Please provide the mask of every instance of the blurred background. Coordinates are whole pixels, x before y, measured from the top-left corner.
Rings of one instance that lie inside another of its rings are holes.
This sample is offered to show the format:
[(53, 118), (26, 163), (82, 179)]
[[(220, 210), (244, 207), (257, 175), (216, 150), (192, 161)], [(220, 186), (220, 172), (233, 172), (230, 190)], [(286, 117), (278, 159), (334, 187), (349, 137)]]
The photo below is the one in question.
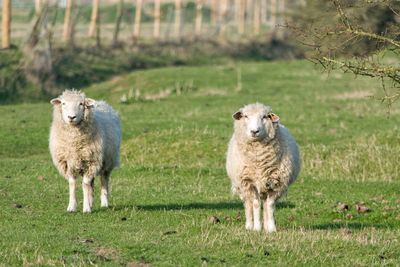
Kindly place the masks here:
[[(355, 75), (364, 74), (360, 66), (371, 63), (371, 55), (377, 54), (389, 46), (396, 52), (398, 48), (399, 24), (399, 1), (385, 1), (247, 0), (61, 0), (1, 0), (2, 27), (0, 63), (0, 103), (40, 99), (56, 95), (66, 88), (81, 88), (110, 78), (115, 75), (133, 70), (165, 66), (222, 64), (227, 61), (293, 59), (308, 58), (331, 68), (342, 68), (342, 62), (333, 62), (339, 57), (356, 59)], [(383, 76), (372, 65), (372, 77)], [(398, 67), (394, 74), (398, 80)], [(347, 71), (354, 71), (351, 66)]]

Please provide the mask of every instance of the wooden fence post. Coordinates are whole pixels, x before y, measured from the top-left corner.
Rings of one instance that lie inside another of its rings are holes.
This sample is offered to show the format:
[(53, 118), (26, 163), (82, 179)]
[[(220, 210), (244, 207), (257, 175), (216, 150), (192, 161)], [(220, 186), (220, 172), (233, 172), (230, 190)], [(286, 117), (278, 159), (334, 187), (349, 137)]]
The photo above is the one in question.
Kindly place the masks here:
[(285, 21), (284, 15), (285, 11), (285, 0), (279, 0), (279, 5), (278, 9), (279, 11), (277, 12), (279, 17), (278, 24), (283, 24)]
[(90, 23), (88, 35), (91, 38), (95, 37), (96, 33), (97, 33), (96, 29), (97, 29), (99, 4), (99, 0), (92, 0), (92, 10)]
[(154, 28), (153, 35), (155, 39), (159, 39), (160, 35), (160, 18), (161, 14), (160, 11), (160, 7), (161, 3), (159, 2), (162, 0), (154, 0)]
[(118, 47), (118, 38), (122, 21), (124, 4), (124, 0), (119, 0), (119, 2), (117, 8), (117, 16), (116, 18), (114, 31), (113, 35), (112, 46), (116, 47), (117, 45)]
[(219, 11), (218, 9), (219, 5), (219, 1), (217, 0), (211, 0), (211, 21), (212, 25), (216, 25), (218, 22)]
[(71, 14), (73, 2), (73, 0), (67, 0), (66, 4), (64, 21), (63, 30), (63, 38), (64, 42), (69, 42), (71, 37)]
[(253, 3), (253, 34), (255, 35), (259, 35), (260, 33), (260, 0), (254, 0)]
[(240, 35), (244, 34), (245, 30), (245, 24), (246, 6), (246, 0), (239, 0), (237, 4), (239, 5), (236, 7), (238, 14), (237, 22), (238, 24), (238, 31)]
[(40, 14), (42, 5), (42, 1), (40, 0), (35, 0), (35, 12), (36, 16)]
[(133, 36), (135, 42), (140, 36), (141, 18), (141, 12), (143, 1), (144, 0), (136, 0), (136, 7), (135, 14), (134, 29)]
[(277, 0), (271, 0), (271, 8), (270, 6), (271, 12), (271, 17), (270, 17), (272, 29), (275, 30), (276, 25), (277, 21), (276, 17), (277, 15)]
[(202, 21), (202, 10), (203, 0), (196, 0), (196, 12), (195, 29), (195, 34), (196, 36), (200, 36), (201, 35)]
[(267, 22), (267, 0), (261, 0), (261, 5), (260, 9), (261, 15), (261, 23), (264, 24)]
[(10, 37), (11, 17), (11, 0), (3, 0), (2, 7), (2, 47), (3, 49), (7, 49), (10, 48)]
[(246, 21), (249, 17), (250, 20), (253, 16), (253, 6), (254, 0), (246, 0), (245, 7), (246, 12), (245, 10)]
[(227, 5), (227, 1), (229, 0), (220, 0), (220, 3), (218, 15), (219, 33), (220, 40), (221, 38), (222, 40), (225, 36), (226, 27), (226, 21)]
[(181, 0), (175, 0), (175, 20), (174, 33), (176, 38), (178, 38), (180, 37), (181, 23)]

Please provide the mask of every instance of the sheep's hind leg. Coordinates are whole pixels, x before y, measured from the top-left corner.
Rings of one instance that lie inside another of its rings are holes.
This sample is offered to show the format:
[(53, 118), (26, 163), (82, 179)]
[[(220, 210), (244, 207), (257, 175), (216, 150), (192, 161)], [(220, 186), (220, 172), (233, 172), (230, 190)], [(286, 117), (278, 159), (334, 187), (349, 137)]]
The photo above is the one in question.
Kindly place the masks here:
[(86, 213), (90, 213), (91, 211), (91, 207), (93, 200), (93, 189), (92, 185), (93, 181), (93, 177), (84, 176), (83, 179), (82, 185), (83, 191), (83, 212)]
[(69, 203), (67, 209), (68, 212), (75, 212), (77, 207), (76, 194), (76, 178), (72, 176), (71, 175), (68, 179), (69, 187)]
[(94, 195), (93, 197), (94, 193), (94, 185), (95, 179), (93, 178), (90, 184), (91, 185), (91, 189), (90, 193), (92, 194), (89, 194), (89, 205), (91, 209), (93, 207)]
[(266, 200), (264, 202), (264, 228), (266, 232), (271, 233), (276, 231), (275, 219), (274, 218), (275, 200), (273, 197), (269, 196), (268, 196)]
[(109, 182), (110, 172), (105, 172), (101, 177), (101, 207), (107, 208), (109, 205), (108, 201), (109, 193)]

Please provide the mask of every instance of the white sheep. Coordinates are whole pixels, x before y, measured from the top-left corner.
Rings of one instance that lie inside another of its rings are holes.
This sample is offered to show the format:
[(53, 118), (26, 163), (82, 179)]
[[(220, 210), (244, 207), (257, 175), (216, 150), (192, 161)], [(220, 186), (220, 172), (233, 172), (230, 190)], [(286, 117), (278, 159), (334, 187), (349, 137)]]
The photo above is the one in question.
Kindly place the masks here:
[(245, 106), (233, 114), (234, 122), (234, 132), (228, 146), (226, 167), (228, 175), (231, 180), (233, 193), (237, 193), (244, 203), (246, 220), (246, 229), (260, 231), (262, 227), (260, 218), (261, 204), (263, 200), (263, 226), (265, 231), (270, 233), (276, 231), (274, 215), (275, 202), (286, 193), (288, 187), (296, 178), (300, 171), (300, 156), (298, 147), (294, 139), (285, 127), (279, 123), (279, 117), (273, 113), (271, 107), (258, 103)]
[(53, 115), (53, 119), (50, 131), (49, 147), (53, 162), (62, 176), (63, 176), (69, 181), (69, 203), (67, 211), (72, 212), (76, 211), (77, 203), (75, 194), (77, 177), (83, 175), (82, 189), (83, 187), (83, 212), (87, 213), (90, 212), (93, 204), (93, 191), (94, 177), (98, 175), (101, 176), (101, 207), (108, 207), (109, 186), (108, 186), (110, 174), (115, 167), (119, 166), (119, 156), (121, 137), (121, 129), (118, 115), (108, 104), (103, 101), (96, 101), (90, 98), (86, 98), (84, 93), (74, 90), (66, 90), (58, 97), (50, 101), (54, 108)]

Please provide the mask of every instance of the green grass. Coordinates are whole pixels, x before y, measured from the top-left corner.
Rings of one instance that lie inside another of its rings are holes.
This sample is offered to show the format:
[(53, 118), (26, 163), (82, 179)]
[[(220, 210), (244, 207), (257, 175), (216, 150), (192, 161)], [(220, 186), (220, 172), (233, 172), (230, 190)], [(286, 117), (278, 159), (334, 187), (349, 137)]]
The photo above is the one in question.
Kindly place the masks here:
[[(49, 126), (51, 121), (51, 106), (48, 102), (0, 106), (0, 197), (2, 201), (0, 215), (0, 266), (27, 266), (94, 265), (107, 266), (148, 264), (152, 266), (198, 266), (204, 264), (227, 266), (322, 266), (396, 266), (400, 260), (400, 170), (398, 164), (400, 160), (399, 105), (392, 106), (392, 116), (387, 119), (385, 106), (365, 96), (380, 93), (379, 84), (371, 80), (333, 73), (329, 77), (304, 60), (295, 62), (241, 63), (216, 66), (169, 68), (135, 72), (84, 89), (88, 96), (107, 100), (119, 111), (123, 125), (122, 166), (112, 174), (111, 209), (100, 209), (98, 198), (91, 215), (82, 214), (82, 193), (78, 191), (79, 213), (67, 214), (68, 186), (52, 165), (47, 146)], [(303, 159), (303, 169), (301, 175), (278, 206), (276, 214), (278, 233), (271, 235), (244, 230), (244, 212), (239, 199), (230, 195), (230, 184), (224, 169), (225, 150), (232, 130), (231, 114), (244, 104), (256, 101), (270, 104), (299, 142)], [(120, 104), (121, 96), (130, 92), (140, 91), (138, 102), (131, 99), (129, 104)], [(367, 213), (358, 213), (354, 205), (363, 201), (372, 211)], [(350, 211), (337, 211), (337, 202), (349, 203)], [(169, 90), (171, 94), (158, 100), (157, 93)], [(221, 222), (213, 225), (208, 219), (214, 214)], [(99, 197), (98, 179), (95, 194)], [(185, 90), (180, 94), (176, 93), (182, 86)]]

